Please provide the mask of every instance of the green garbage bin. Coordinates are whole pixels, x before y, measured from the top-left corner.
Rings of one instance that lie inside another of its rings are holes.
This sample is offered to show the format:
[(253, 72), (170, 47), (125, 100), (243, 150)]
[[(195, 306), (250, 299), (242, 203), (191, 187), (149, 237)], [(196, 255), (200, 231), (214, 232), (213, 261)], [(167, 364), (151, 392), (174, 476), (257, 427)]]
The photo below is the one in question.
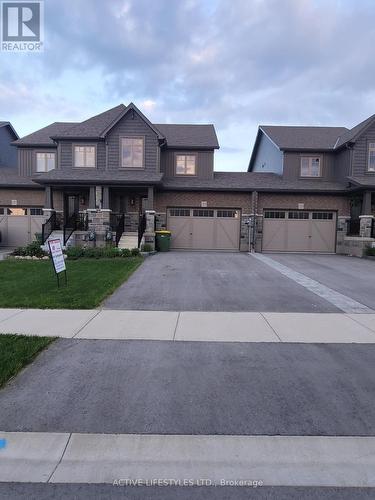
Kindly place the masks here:
[(156, 237), (156, 247), (157, 251), (164, 252), (170, 251), (171, 232), (166, 230), (158, 230), (160, 231), (155, 231)]

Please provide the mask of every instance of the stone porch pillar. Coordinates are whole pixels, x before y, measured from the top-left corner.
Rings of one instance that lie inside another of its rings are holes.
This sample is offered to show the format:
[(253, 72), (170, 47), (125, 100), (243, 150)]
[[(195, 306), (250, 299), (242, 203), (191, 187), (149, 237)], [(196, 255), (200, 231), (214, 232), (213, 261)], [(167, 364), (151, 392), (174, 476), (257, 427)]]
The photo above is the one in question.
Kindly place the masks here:
[(372, 226), (374, 218), (374, 216), (370, 215), (361, 215), (360, 218), (360, 236), (363, 238), (371, 238), (372, 234)]
[(153, 210), (146, 210), (145, 214), (146, 220), (146, 228), (143, 236), (144, 240), (144, 244), (150, 245), (153, 251), (155, 248), (155, 211)]

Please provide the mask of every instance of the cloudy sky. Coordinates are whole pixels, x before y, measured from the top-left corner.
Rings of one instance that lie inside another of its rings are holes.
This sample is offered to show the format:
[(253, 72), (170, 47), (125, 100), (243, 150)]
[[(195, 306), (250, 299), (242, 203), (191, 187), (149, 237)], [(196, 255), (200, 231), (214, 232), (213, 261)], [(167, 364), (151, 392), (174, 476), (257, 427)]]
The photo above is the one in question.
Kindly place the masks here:
[(10, 120), (22, 136), (55, 121), (80, 121), (118, 104), (133, 101), (153, 122), (200, 123), (215, 123), (221, 148), (216, 155), (216, 169), (221, 170), (246, 170), (258, 124), (296, 124), (352, 126), (375, 112), (375, 0), (45, 0), (45, 52), (36, 54), (0, 53), (0, 119)]

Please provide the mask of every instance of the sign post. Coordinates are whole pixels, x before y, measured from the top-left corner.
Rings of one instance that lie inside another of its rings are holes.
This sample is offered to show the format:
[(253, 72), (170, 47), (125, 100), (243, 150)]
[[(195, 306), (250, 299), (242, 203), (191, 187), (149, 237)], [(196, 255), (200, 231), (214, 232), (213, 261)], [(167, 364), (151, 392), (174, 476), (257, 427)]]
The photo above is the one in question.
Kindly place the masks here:
[(60, 286), (59, 275), (61, 272), (65, 272), (65, 283), (67, 286), (67, 278), (66, 267), (60, 239), (50, 239), (48, 243), (53, 264), (55, 272), (57, 277), (57, 281), (58, 287)]

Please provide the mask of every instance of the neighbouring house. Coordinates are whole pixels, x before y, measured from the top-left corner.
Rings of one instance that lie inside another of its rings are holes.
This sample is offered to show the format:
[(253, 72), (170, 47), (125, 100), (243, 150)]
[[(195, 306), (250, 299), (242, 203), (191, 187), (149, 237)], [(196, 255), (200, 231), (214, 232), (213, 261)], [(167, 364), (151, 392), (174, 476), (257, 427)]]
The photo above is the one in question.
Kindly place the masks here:
[(343, 127), (263, 126), (259, 127), (248, 169), (249, 173), (262, 173), (279, 177), (275, 189), (269, 190), (264, 182), (262, 188), (258, 190), (258, 198), (255, 210), (257, 214), (257, 247), (264, 251), (307, 251), (334, 252), (361, 256), (365, 247), (375, 243), (375, 114), (350, 130)]
[[(172, 230), (172, 248), (190, 250), (219, 250), (296, 251), (358, 253), (373, 240), (373, 207), (371, 203), (371, 190), (375, 177), (375, 122), (371, 136), (373, 117), (353, 129), (325, 127), (260, 127), (247, 172), (215, 172), (214, 167), (214, 152), (219, 146), (214, 126), (202, 124), (154, 124), (132, 103), (127, 106), (122, 104), (80, 123), (57, 122), (13, 142), (18, 152), (18, 173), (0, 174), (0, 206), (4, 210), (0, 230), (4, 236), (0, 244), (12, 246), (28, 243), (38, 232), (45, 243), (50, 237), (60, 237), (64, 245), (102, 245), (111, 244), (127, 248), (140, 247), (144, 242), (154, 246), (155, 229), (166, 228)], [(18, 216), (7, 211), (19, 209)]]

